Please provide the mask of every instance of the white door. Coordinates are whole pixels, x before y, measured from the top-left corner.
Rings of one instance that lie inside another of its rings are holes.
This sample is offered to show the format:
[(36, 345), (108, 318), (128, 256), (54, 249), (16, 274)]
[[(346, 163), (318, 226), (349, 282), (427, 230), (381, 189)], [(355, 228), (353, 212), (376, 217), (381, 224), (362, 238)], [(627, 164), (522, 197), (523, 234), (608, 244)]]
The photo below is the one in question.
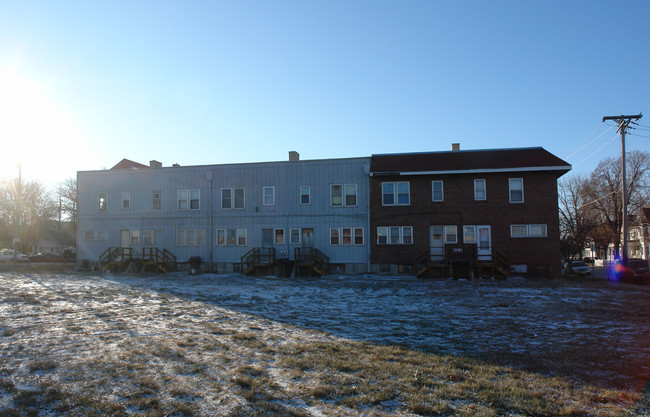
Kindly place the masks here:
[(444, 230), (443, 226), (430, 226), (430, 253), (431, 261), (440, 261), (444, 260), (444, 244), (443, 240), (444, 234)]
[(130, 246), (130, 231), (128, 230), (121, 230), (121, 235), (120, 233), (121, 239), (120, 238), (121, 243), (121, 247), (125, 248), (129, 248)]
[(477, 226), (477, 233), (478, 237), (477, 246), (477, 257), (479, 261), (492, 261), (491, 229), (490, 226)]

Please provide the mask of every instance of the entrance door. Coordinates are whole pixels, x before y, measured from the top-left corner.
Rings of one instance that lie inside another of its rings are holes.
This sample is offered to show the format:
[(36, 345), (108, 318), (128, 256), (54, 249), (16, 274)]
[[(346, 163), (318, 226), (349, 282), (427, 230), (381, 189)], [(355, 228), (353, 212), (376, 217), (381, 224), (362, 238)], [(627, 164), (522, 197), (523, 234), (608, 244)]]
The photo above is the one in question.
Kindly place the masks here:
[(154, 246), (161, 250), (165, 249), (164, 231), (165, 230), (154, 230)]
[(314, 245), (314, 232), (313, 228), (303, 228), (302, 231), (302, 247), (308, 247), (312, 248)]
[(130, 246), (130, 231), (128, 230), (121, 230), (120, 237), (120, 246), (123, 248), (129, 248)]
[(444, 234), (444, 230), (443, 226), (430, 226), (430, 253), (431, 261), (440, 261), (444, 260), (444, 244), (443, 240)]
[(273, 229), (262, 229), (262, 247), (267, 248), (273, 247), (274, 238), (273, 235)]
[(478, 241), (477, 244), (477, 257), (479, 261), (491, 261), (492, 259), (491, 231), (490, 226), (477, 226)]

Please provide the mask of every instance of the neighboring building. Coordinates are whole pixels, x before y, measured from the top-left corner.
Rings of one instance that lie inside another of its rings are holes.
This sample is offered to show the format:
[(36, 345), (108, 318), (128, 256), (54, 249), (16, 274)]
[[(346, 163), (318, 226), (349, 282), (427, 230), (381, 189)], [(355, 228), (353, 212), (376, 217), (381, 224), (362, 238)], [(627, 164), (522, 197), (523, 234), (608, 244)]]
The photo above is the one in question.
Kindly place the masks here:
[(529, 148), (461, 151), (456, 143), (453, 151), (443, 152), (373, 155), (370, 168), (371, 212), (371, 262), (383, 270), (395, 272), (409, 268), (422, 258), (446, 268), (455, 257), (468, 263), (472, 267), (494, 263), (496, 255), (504, 255), (515, 272), (542, 273), (551, 276), (559, 273), (560, 257), (557, 179), (571, 169), (570, 165), (541, 148)]
[(296, 247), (314, 247), (326, 255), (334, 268), (349, 273), (367, 271), (369, 256), (368, 229), (368, 174), (370, 158), (354, 158), (300, 161), (297, 153), (291, 152), (289, 161), (180, 167), (164, 167), (155, 160), (148, 166), (124, 160), (110, 170), (78, 172), (78, 259), (94, 262), (110, 247), (129, 247), (137, 254), (146, 248), (168, 249), (180, 262), (199, 255), (204, 262), (213, 262), (220, 272), (237, 270), (242, 256), (254, 248), (273, 247), (277, 258), (293, 260)]
[(52, 253), (62, 255), (66, 249), (76, 247), (74, 224), (65, 222), (61, 223), (53, 223), (46, 231), (43, 237), (41, 237), (33, 251), (35, 253)]

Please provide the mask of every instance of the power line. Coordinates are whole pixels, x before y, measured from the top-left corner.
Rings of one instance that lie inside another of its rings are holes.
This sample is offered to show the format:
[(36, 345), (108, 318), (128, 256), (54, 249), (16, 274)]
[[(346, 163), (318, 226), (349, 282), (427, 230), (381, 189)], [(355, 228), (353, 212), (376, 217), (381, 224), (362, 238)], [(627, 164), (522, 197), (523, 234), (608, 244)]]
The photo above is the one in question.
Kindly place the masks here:
[(618, 134), (614, 136), (601, 146), (597, 149), (591, 154), (582, 160), (572, 165), (575, 167), (593, 156), (597, 153), (602, 149), (608, 145), (614, 140), (618, 138)]
[[(563, 159), (567, 159), (579, 152), (592, 143), (602, 136), (612, 128), (614, 126), (611, 126), (595, 138), (590, 141), (584, 145), (580, 146), (570, 154)], [(589, 138), (594, 132), (592, 132), (585, 140)], [(602, 121), (600, 125), (598, 126), (602, 125)]]
[(645, 138), (649, 138), (650, 140), (650, 136), (646, 136), (633, 133), (628, 133), (629, 134), (627, 135), (640, 137)]

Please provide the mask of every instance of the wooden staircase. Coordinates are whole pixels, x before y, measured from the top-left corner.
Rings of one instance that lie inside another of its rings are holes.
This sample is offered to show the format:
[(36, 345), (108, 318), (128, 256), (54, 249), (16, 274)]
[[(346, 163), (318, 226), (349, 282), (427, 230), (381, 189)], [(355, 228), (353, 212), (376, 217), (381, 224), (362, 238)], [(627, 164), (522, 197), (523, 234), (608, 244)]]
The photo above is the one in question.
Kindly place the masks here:
[(490, 270), (490, 277), (499, 277), (506, 278), (510, 276), (510, 262), (508, 256), (501, 251), (497, 249), (493, 249), (492, 257), (492, 261), (481, 261), (477, 262), (476, 268), (478, 277), (481, 277), (483, 270)]
[[(491, 260), (480, 260), (474, 247), (469, 249), (470, 245), (460, 252), (463, 253), (462, 260), (465, 269), (469, 268), (473, 272), (475, 277), (480, 277), (489, 274), (490, 277), (502, 277), (506, 278), (510, 276), (510, 262), (508, 256), (498, 249), (492, 249), (492, 253)], [(431, 261), (430, 248), (416, 256), (413, 263), (416, 277), (421, 278), (427, 277), (432, 278), (435, 272), (438, 277), (449, 277), (454, 266), (454, 276), (457, 268), (456, 262), (460, 260), (456, 255), (459, 247), (447, 247), (445, 251), (444, 259), (441, 260)]]
[(267, 269), (276, 265), (275, 248), (253, 248), (240, 258), (241, 272), (247, 275), (258, 270), (263, 268)]
[(432, 261), (431, 258), (430, 249), (428, 249), (421, 253), (414, 258), (414, 268), (416, 277), (421, 278), (425, 277), (432, 278), (434, 271), (441, 278), (449, 276), (449, 265), (446, 260)]
[(131, 248), (119, 247), (109, 247), (100, 255), (99, 260), (100, 273), (105, 270), (109, 270), (118, 273), (130, 270), (130, 266), (135, 266), (139, 268), (139, 273), (143, 272), (148, 268), (162, 272), (171, 272), (176, 270), (177, 266), (177, 262), (176, 257), (168, 250), (148, 247), (142, 249), (142, 256), (136, 256)]
[(320, 276), (327, 274), (329, 271), (330, 262), (328, 257), (318, 249), (309, 247), (300, 247), (295, 249), (294, 254), (295, 266), (298, 271), (303, 270), (307, 270), (309, 274), (312, 270)]
[(124, 271), (133, 260), (131, 248), (119, 247), (109, 247), (99, 256), (99, 270), (101, 274), (104, 270), (108, 270), (119, 273)]
[(177, 270), (177, 263), (176, 256), (166, 249), (161, 250), (158, 248), (152, 247), (143, 248), (142, 255), (142, 261), (143, 271), (148, 268), (149, 268), (163, 272), (172, 272)]

